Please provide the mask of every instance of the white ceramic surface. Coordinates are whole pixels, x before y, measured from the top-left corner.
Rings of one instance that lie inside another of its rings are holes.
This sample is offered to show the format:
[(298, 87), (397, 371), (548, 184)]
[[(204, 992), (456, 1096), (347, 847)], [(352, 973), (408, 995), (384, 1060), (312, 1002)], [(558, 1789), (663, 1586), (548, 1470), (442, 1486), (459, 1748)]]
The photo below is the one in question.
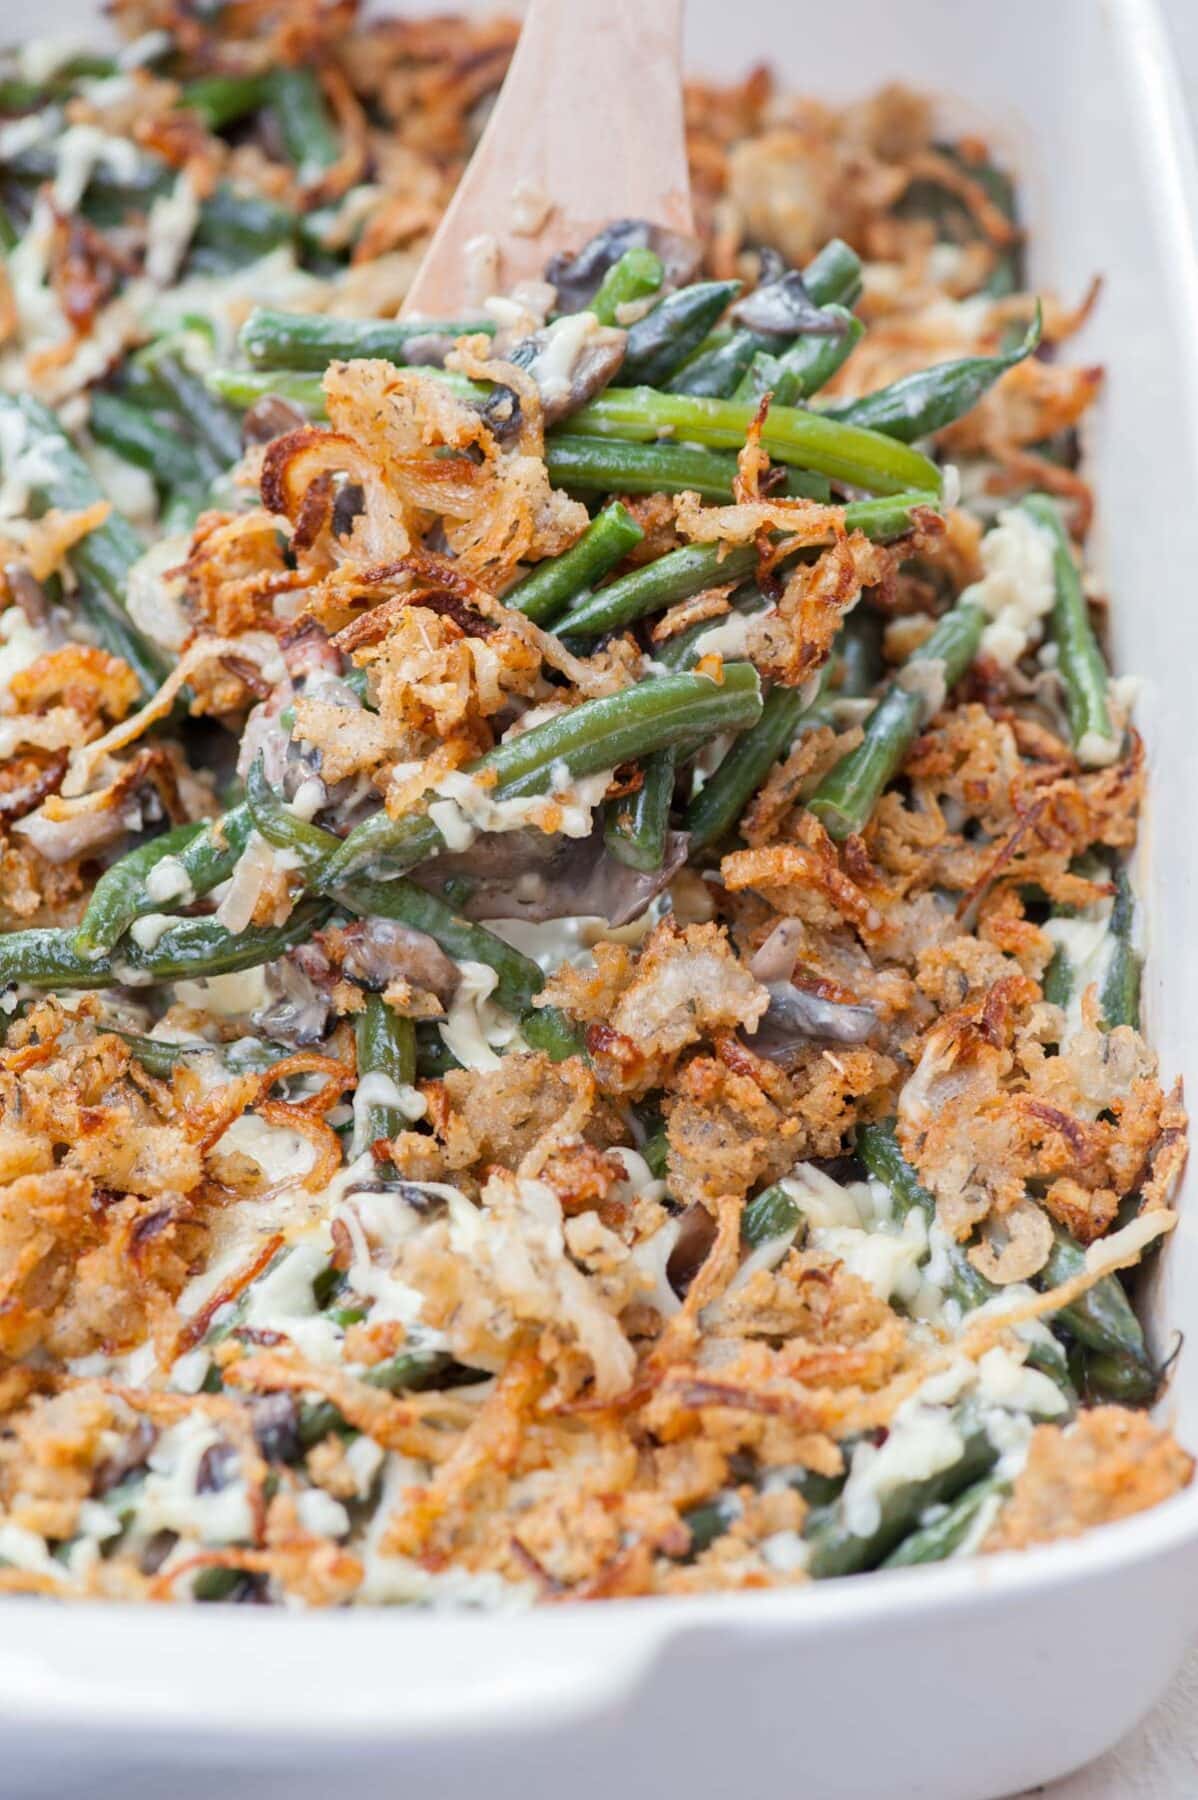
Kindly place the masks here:
[[(1078, 1767), (1123, 1736), (1164, 1689), (1192, 1629), (1190, 1598), (1198, 1571), (1198, 1492), (1078, 1543), (1026, 1555), (835, 1583), (805, 1592), (689, 1602), (630, 1602), (509, 1619), (78, 1609), (9, 1600), (0, 1612), (0, 1795), (24, 1797), (310, 1799), (344, 1789), (360, 1800), (407, 1796), (596, 1800), (800, 1793), (814, 1800), (995, 1800)], [(1139, 711), (1155, 773), (1141, 879), (1149, 916), (1148, 1016), (1166, 1068), (1192, 1077), (1198, 1036), (1198, 916), (1191, 739), (1198, 632), (1192, 572), (1198, 565), (1198, 254), (1193, 233), (1198, 178), (1153, 0), (847, 0), (799, 9), (791, 0), (690, 0), (695, 63), (726, 76), (767, 55), (797, 84), (841, 98), (895, 77), (956, 97), (955, 109), (1006, 145), (1022, 172), (1038, 277), (1074, 298), (1097, 270), (1107, 287), (1080, 349), (1111, 371), (1089, 452), (1102, 506), (1099, 542), (1115, 600), (1115, 641), (1121, 665), (1145, 678)], [(1193, 1198), (1149, 1293), (1157, 1348), (1181, 1328), (1198, 1338), (1198, 1198)], [(87, 0), (46, 0), (36, 9), (6, 2), (0, 9), (7, 30), (49, 30), (87, 15)], [(1198, 1362), (1184, 1354), (1165, 1408), (1190, 1446), (1198, 1443)]]

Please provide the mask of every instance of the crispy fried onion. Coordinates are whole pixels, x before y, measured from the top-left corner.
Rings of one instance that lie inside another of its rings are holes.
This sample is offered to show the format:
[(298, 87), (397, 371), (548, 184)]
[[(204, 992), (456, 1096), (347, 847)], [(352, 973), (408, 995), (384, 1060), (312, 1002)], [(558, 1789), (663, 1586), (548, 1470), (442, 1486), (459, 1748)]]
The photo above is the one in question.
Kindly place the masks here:
[(257, 665), (272, 679), (280, 679), (284, 671), (276, 643), (263, 633), (232, 638), (200, 638), (190, 646), (154, 696), (136, 713), (119, 724), (98, 740), (82, 747), (73, 755), (62, 789), (65, 797), (82, 796), (103, 761), (133, 741), (169, 712), (176, 697), (198, 668), (227, 656), (243, 658)]
[(585, 508), (551, 488), (544, 461), (522, 449), (503, 451), (479, 412), (453, 395), (443, 382), (375, 360), (331, 365), (324, 382), (331, 429), (306, 427), (269, 445), (262, 472), (262, 503), (297, 526), (313, 484), (340, 476), (360, 487), (364, 503), (346, 536), (334, 545), (334, 561), (369, 565), (391, 562), (408, 554), (438, 522), (450, 550), (467, 574), (495, 588), (509, 581), (520, 562), (555, 555), (575, 541), (587, 524)]

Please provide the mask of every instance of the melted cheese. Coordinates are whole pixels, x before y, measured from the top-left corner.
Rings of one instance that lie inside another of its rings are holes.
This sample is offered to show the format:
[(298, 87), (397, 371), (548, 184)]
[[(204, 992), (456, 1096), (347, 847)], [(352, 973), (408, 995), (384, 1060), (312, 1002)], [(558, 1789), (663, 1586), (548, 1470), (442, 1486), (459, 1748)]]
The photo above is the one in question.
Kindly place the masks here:
[(1053, 540), (1047, 531), (1022, 509), (1012, 508), (999, 512), (997, 525), (981, 540), (980, 556), (984, 572), (983, 578), (966, 589), (960, 599), (980, 605), (992, 621), (983, 630), (980, 649), (1007, 668), (1013, 666), (1033, 642), (1039, 641), (1043, 621), (1052, 609), (1055, 589)]

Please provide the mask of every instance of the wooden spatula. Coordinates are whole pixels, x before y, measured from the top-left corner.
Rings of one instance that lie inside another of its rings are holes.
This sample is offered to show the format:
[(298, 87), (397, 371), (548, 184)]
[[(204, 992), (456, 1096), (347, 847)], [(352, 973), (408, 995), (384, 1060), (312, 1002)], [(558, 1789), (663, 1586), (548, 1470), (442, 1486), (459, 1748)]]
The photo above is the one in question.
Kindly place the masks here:
[(693, 229), (684, 135), (680, 67), (683, 0), (532, 0), (513, 62), (472, 160), (430, 246), (403, 307), (403, 317), (446, 317), (478, 305), (488, 293), (505, 292), (523, 278), (540, 276), (552, 254), (575, 250), (611, 220), (636, 216), (687, 234)]

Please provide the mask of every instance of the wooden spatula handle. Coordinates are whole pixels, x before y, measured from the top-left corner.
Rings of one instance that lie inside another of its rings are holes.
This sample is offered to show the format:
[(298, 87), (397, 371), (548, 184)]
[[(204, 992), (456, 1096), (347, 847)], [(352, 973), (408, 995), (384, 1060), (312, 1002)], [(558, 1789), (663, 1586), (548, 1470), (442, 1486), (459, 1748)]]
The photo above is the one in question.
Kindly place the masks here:
[(404, 315), (444, 316), (484, 297), (469, 290), (486, 267), (486, 239), (497, 245), (499, 290), (541, 272), (550, 255), (577, 248), (613, 217), (642, 216), (679, 231), (691, 231), (693, 224), (684, 150), (680, 58), (683, 0), (532, 0), (511, 68), (468, 170), (442, 221), (405, 305)]

